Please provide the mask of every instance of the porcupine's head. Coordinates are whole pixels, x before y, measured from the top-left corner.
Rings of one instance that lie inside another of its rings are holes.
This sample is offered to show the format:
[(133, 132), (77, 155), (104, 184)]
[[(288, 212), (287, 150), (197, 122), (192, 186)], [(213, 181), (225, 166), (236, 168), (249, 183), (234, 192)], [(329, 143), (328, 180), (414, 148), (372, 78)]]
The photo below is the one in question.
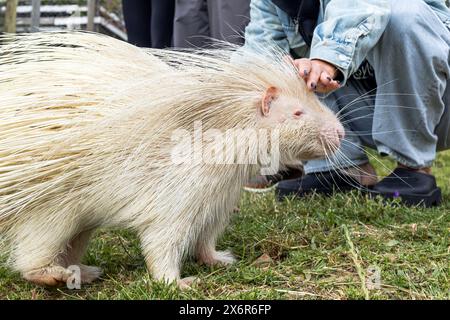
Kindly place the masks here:
[[(344, 135), (344, 130), (340, 122), (334, 114), (320, 102), (316, 95), (307, 90), (304, 80), (299, 77), (297, 70), (290, 60), (285, 58), (285, 53), (273, 49), (263, 48), (256, 50), (224, 47), (225, 48), (187, 52), (152, 51), (179, 72), (181, 81), (172, 84), (179, 102), (170, 104), (180, 106), (170, 114), (180, 114), (178, 123), (191, 126), (194, 121), (202, 120), (203, 131), (211, 129), (223, 132), (232, 128), (240, 132), (235, 139), (239, 142), (246, 140), (237, 151), (244, 149), (251, 153), (266, 154), (278, 151), (280, 164), (286, 164), (301, 160), (307, 160), (326, 157), (338, 148)], [(267, 141), (262, 140), (265, 129)], [(257, 137), (253, 141), (250, 136)], [(260, 54), (265, 50), (267, 54)]]
[(321, 103), (315, 95), (307, 90), (303, 80), (292, 81), (287, 87), (269, 86), (265, 91), (257, 109), (258, 124), (264, 127), (278, 130), (280, 156), (281, 162), (286, 162), (300, 160), (308, 160), (316, 158), (323, 158), (330, 155), (338, 149), (344, 136), (344, 130), (342, 125), (333, 112)]

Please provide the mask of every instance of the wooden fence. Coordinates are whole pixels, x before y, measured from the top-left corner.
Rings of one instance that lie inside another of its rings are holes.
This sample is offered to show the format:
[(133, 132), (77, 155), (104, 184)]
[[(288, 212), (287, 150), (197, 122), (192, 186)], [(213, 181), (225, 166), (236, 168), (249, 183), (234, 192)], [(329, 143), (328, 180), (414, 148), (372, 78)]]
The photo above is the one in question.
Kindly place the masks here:
[(41, 5), (41, 0), (32, 0), (30, 5), (18, 5), (18, 0), (6, 0), (6, 5), (0, 9), (5, 12), (4, 25), (4, 31), (12, 33), (17, 32), (34, 32), (42, 30), (65, 28), (74, 29), (82, 29), (90, 31), (98, 31), (99, 27), (104, 32), (122, 39), (126, 40), (126, 34), (124, 25), (122, 19), (115, 14), (107, 11), (104, 7), (100, 6), (98, 0), (86, 0), (86, 5)]

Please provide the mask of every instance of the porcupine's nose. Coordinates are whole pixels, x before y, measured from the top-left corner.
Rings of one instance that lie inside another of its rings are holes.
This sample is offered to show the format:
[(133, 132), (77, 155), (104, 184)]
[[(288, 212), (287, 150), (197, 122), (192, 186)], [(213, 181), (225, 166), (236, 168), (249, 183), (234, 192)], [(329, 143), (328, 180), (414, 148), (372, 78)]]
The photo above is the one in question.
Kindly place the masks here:
[(340, 147), (341, 142), (344, 138), (345, 136), (345, 131), (342, 125), (340, 124), (326, 123), (323, 127), (320, 133), (326, 145), (332, 148), (332, 149), (336, 149)]

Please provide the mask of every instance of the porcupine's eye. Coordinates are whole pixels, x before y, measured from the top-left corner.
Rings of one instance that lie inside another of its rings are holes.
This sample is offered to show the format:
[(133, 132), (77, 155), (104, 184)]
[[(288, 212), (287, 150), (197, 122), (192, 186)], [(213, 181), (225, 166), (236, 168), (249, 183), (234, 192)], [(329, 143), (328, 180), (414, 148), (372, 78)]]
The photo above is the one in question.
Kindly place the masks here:
[(294, 113), (294, 118), (298, 119), (299, 118), (303, 115), (303, 112), (299, 110), (295, 110)]

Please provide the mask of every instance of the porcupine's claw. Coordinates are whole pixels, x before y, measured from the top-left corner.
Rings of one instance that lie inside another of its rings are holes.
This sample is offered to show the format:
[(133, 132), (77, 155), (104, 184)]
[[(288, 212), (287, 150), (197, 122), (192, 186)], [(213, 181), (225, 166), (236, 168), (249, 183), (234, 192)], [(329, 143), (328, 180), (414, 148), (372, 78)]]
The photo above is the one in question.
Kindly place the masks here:
[(221, 251), (214, 251), (216, 250), (208, 252), (205, 254), (200, 255), (199, 260), (199, 264), (204, 264), (210, 266), (225, 266), (230, 265), (236, 262), (236, 258), (234, 256), (229, 250)]
[(97, 279), (101, 276), (103, 272), (101, 268), (93, 266), (81, 265), (80, 264), (81, 274), (81, 283), (86, 284), (87, 284), (91, 283)]
[(190, 276), (179, 280), (177, 282), (178, 287), (182, 290), (185, 290), (190, 289), (201, 280), (199, 278), (194, 276)]

